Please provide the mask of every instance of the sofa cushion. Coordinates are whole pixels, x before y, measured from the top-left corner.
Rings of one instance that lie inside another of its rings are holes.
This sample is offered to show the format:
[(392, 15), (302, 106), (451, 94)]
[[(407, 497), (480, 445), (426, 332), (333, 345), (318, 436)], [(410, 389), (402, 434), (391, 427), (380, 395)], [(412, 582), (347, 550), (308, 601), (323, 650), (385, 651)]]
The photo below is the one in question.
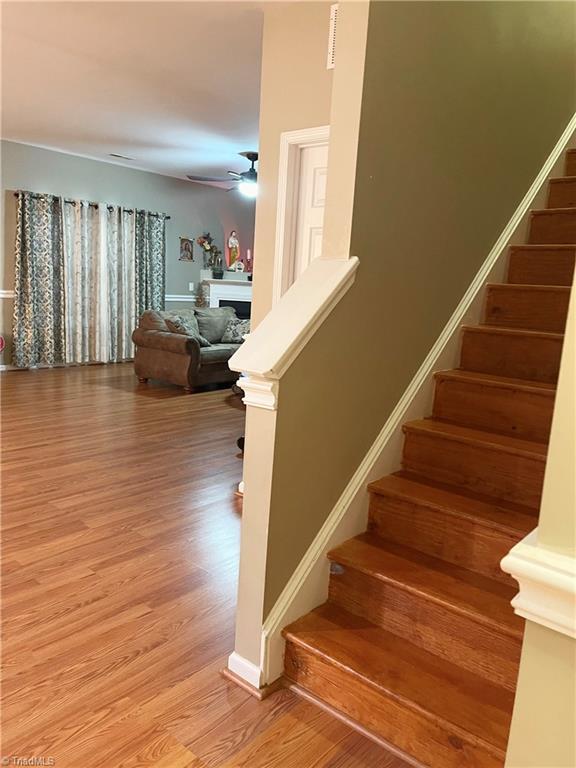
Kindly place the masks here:
[(197, 319), (200, 334), (206, 338), (212, 344), (220, 343), (230, 319), (236, 316), (235, 310), (231, 307), (217, 307), (215, 308), (196, 308), (195, 312)]
[(241, 344), (244, 340), (244, 336), (250, 333), (250, 320), (242, 320), (236, 317), (231, 319), (228, 323), (222, 339), (222, 343), (230, 343)]
[(152, 310), (146, 310), (139, 319), (139, 327), (143, 330), (155, 330), (167, 332), (168, 328), (164, 319), (164, 313)]
[(200, 334), (198, 323), (194, 312), (181, 313), (183, 314), (174, 313), (166, 314), (165, 318), (165, 322), (170, 332), (176, 333), (193, 337), (197, 339), (201, 347), (210, 347), (210, 342)]
[(201, 349), (200, 354), (201, 365), (208, 364), (227, 362), (240, 346), (239, 344), (220, 344), (212, 344), (210, 347)]

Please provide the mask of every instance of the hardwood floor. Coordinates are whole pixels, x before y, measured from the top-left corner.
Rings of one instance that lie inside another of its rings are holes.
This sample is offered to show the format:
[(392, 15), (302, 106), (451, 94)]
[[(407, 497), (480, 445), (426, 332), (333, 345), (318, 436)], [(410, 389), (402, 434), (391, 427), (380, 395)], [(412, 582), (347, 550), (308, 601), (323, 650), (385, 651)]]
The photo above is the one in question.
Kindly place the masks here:
[(189, 396), (176, 388), (137, 384), (130, 364), (10, 373), (2, 374), (3, 526), (3, 690), (2, 757), (52, 757), (57, 768), (138, 768), (406, 768), (404, 763), (314, 706), (284, 689), (261, 702), (218, 675), (233, 645), (240, 511), (234, 492), (242, 472), (235, 440), (243, 433), (242, 402), (227, 390)]

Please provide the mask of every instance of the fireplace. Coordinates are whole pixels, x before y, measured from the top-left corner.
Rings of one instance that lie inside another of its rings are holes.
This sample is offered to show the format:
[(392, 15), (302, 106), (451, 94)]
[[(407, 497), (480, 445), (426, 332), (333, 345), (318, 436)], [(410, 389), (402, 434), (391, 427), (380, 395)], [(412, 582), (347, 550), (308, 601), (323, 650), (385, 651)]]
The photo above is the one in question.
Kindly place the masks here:
[(219, 307), (231, 307), (235, 310), (236, 314), (239, 319), (250, 319), (251, 315), (251, 301), (223, 299), (219, 299)]
[(207, 287), (209, 303), (210, 307), (230, 306), (235, 309), (238, 317), (242, 319), (246, 319), (250, 318), (250, 313), (252, 297), (252, 283), (246, 280), (227, 280), (209, 279), (202, 282)]

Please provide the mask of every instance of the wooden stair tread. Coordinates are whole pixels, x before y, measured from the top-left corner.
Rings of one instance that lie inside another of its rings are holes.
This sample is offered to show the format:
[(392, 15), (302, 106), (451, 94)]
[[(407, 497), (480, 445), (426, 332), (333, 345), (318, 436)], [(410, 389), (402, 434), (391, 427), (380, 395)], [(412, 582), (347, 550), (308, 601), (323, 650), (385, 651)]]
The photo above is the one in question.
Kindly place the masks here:
[(546, 331), (527, 329), (520, 329), (497, 326), (486, 324), (481, 325), (466, 325), (462, 326), (464, 331), (478, 333), (488, 333), (512, 337), (526, 337), (535, 339), (540, 338), (554, 340), (563, 340), (564, 334)]
[(576, 181), (576, 176), (564, 176), (562, 177), (558, 177), (550, 179), (549, 178), (549, 183), (552, 184), (575, 183)]
[(538, 510), (484, 496), (460, 487), (438, 482), (410, 473), (402, 471), (382, 478), (369, 485), (369, 492), (381, 495), (391, 495), (438, 509), (484, 522), (490, 527), (515, 535), (525, 536), (535, 527)]
[(550, 382), (533, 381), (502, 376), (492, 374), (472, 371), (468, 371), (461, 369), (451, 369), (436, 372), (435, 377), (441, 379), (447, 379), (477, 383), (486, 386), (492, 386), (500, 388), (517, 389), (524, 391), (532, 391), (545, 396), (555, 397), (556, 385)]
[(536, 292), (540, 291), (545, 292), (555, 292), (561, 294), (569, 294), (571, 290), (571, 286), (553, 285), (523, 284), (519, 283), (487, 283), (485, 287), (492, 290), (513, 291), (532, 291)]
[(285, 628), (283, 634), (288, 641), (304, 648), (332, 664), (347, 671), (384, 695), (392, 697), (436, 722), (445, 723), (462, 731), (463, 736), (471, 736), (500, 750), (505, 751), (513, 700), (513, 694), (416, 646), (380, 628), (368, 621), (326, 603)]
[(532, 244), (529, 243), (523, 244), (512, 245), (509, 247), (510, 251), (532, 251), (536, 252), (553, 250), (575, 252), (576, 250), (576, 244)]
[(568, 215), (576, 215), (576, 207), (572, 206), (565, 207), (549, 208), (539, 209), (535, 209), (530, 211), (531, 216)]
[(458, 425), (430, 418), (405, 423), (403, 427), (404, 432), (415, 432), (426, 433), (466, 444), (478, 444), (505, 452), (524, 456), (545, 462), (547, 452), (547, 444), (525, 440), (498, 433), (488, 432)]
[(516, 592), (514, 588), (409, 548), (386, 541), (372, 534), (366, 533), (347, 541), (327, 554), (329, 559), (342, 565), (353, 568), (380, 580), (392, 583), (398, 588), (418, 593), (427, 600), (435, 602), (463, 614), (479, 623), (498, 628), (503, 633), (521, 638), (523, 631), (523, 621), (510, 609), (510, 603)]

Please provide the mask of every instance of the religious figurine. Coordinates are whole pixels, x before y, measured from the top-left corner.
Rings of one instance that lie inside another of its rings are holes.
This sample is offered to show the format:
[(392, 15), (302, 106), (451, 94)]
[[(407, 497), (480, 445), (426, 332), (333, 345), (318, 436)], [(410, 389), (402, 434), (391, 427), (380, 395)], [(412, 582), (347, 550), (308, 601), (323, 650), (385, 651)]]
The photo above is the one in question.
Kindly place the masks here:
[(228, 239), (228, 246), (227, 263), (228, 269), (234, 269), (235, 263), (239, 260), (240, 252), (240, 246), (236, 231), (232, 230)]

